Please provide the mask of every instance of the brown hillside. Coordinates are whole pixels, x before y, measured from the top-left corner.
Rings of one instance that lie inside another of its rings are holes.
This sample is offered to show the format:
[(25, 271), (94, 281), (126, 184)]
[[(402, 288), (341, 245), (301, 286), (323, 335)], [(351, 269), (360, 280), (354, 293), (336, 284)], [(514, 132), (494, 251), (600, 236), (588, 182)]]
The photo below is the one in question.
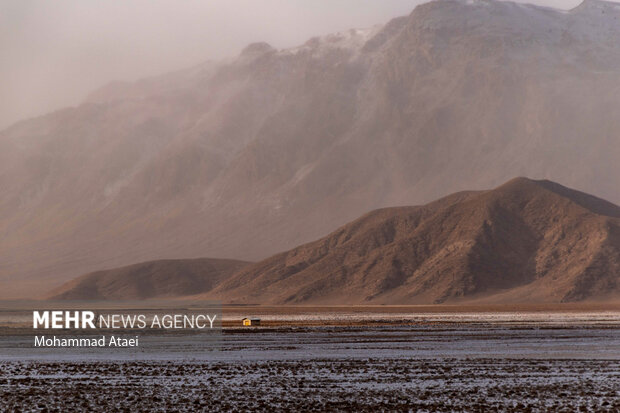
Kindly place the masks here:
[(160, 260), (136, 264), (120, 268), (99, 271), (84, 275), (65, 284), (50, 294), (50, 298), (62, 300), (113, 300), (142, 299), (185, 295), (208, 291), (221, 281), (248, 264), (247, 262), (233, 260), (204, 258), (200, 259)]
[(317, 241), (292, 249), (246, 268), (213, 290), (209, 295), (232, 302), (262, 303), (360, 304), (364, 303), (403, 304), (439, 303), (472, 300), (492, 302), (565, 302), (620, 297), (620, 207), (605, 201), (551, 182), (517, 178), (491, 191), (460, 193), (420, 207), (405, 207), (381, 209), (370, 213)]

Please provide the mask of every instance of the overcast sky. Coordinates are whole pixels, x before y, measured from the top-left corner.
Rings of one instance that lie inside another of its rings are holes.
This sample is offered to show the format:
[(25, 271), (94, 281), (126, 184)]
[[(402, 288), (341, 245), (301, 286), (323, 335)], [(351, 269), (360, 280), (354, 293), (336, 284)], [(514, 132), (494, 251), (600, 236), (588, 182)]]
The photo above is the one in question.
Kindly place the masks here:
[[(421, 0), (134, 0), (0, 0), (0, 129), (21, 119), (42, 114), (59, 108), (78, 104), (87, 93), (113, 80), (132, 80), (194, 65), (207, 60), (236, 55), (248, 43), (265, 40), (277, 48), (296, 46), (313, 36), (356, 27), (367, 27), (410, 12)], [(530, 2), (566, 9), (575, 7), (581, 0), (539, 0)]]

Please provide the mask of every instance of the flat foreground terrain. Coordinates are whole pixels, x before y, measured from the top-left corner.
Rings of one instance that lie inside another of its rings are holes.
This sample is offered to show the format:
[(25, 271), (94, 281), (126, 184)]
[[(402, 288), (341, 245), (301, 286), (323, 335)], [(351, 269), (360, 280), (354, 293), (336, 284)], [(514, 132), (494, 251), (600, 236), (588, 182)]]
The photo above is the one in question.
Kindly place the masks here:
[[(340, 312), (330, 317), (339, 320), (334, 326), (311, 321), (330, 314), (295, 314), (304, 323), (254, 328), (225, 328), (218, 350), (206, 350), (197, 339), (188, 338), (182, 346), (165, 347), (165, 340), (145, 337), (142, 349), (112, 353), (79, 353), (69, 350), (49, 349), (36, 353), (19, 345), (23, 337), (4, 337), (0, 354), (0, 399), (3, 411), (196, 411), (238, 411), (257, 410), (310, 411), (620, 411), (620, 320), (617, 313), (525, 313), (521, 314), (427, 313), (406, 316), (400, 313), (383, 314), (382, 324), (372, 325), (375, 315)], [(253, 313), (275, 322), (283, 317), (254, 309)], [(359, 325), (361, 318), (371, 325)]]
[(362, 411), (398, 410), (429, 411), (558, 411), (620, 411), (620, 361), (595, 360), (454, 359), (408, 360), (400, 358), (368, 359), (317, 359), (301, 362), (297, 360), (199, 363), (161, 362), (121, 362), (27, 363), (15, 362), (2, 365), (3, 374), (0, 380), (0, 395), (4, 408), (10, 411), (36, 410), (61, 411), (79, 410), (138, 411), (242, 411), (246, 410), (323, 411), (345, 410)]

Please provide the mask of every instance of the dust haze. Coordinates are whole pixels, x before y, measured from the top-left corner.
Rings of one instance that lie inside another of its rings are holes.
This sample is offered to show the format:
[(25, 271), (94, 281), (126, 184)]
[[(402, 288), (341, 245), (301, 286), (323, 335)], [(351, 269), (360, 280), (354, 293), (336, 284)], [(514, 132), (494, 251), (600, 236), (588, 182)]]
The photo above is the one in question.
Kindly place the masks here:
[[(113, 80), (133, 80), (195, 65), (207, 60), (234, 56), (248, 43), (264, 40), (277, 48), (296, 46), (311, 37), (351, 28), (368, 27), (410, 12), (421, 0), (347, 0), (331, 1), (271, 0), (255, 1), (245, 0), (189, 2), (136, 0), (129, 2), (83, 2), (75, 0), (53, 1), (31, 0), (0, 2), (0, 79), (0, 130), (24, 118), (40, 115), (60, 108), (79, 104), (89, 92)], [(568, 9), (577, 5), (580, 0), (542, 0), (532, 3)]]
[[(95, 5), (18, 3), (3, 6), (5, 41), (3, 64), (14, 74), (3, 75), (3, 117), (29, 110), (29, 116), (80, 102), (77, 106), (28, 120), (0, 132), (0, 252), (0, 295), (11, 298), (47, 292), (85, 274), (148, 262), (144, 267), (158, 273), (154, 259), (229, 259), (258, 262), (261, 274), (267, 275), (264, 259), (318, 239), (378, 208), (421, 205), (459, 191), (492, 189), (518, 176), (551, 181), (619, 204), (620, 146), (616, 133), (620, 128), (620, 6), (600, 0), (588, 0), (569, 11), (501, 1), (439, 0), (420, 5), (396, 0), (392, 2), (283, 3), (232, 3), (236, 7), (187, 5), (178, 10), (169, 3), (116, 3), (99, 10)], [(620, 239), (616, 221), (605, 218), (597, 231), (589, 232), (592, 263), (597, 268), (620, 268)], [(397, 259), (385, 264), (386, 286), (391, 288), (406, 280)], [(523, 254), (539, 252), (535, 237), (523, 237)], [(456, 285), (457, 276), (445, 291), (472, 291), (473, 285)], [(527, 190), (516, 199), (533, 199), (537, 191)], [(593, 277), (590, 264), (575, 277)], [(560, 260), (540, 271), (550, 275)], [(565, 223), (558, 233), (568, 234), (572, 224)], [(484, 232), (470, 220), (467, 227)], [(559, 206), (571, 199), (554, 198)], [(516, 216), (531, 216), (517, 208)]]

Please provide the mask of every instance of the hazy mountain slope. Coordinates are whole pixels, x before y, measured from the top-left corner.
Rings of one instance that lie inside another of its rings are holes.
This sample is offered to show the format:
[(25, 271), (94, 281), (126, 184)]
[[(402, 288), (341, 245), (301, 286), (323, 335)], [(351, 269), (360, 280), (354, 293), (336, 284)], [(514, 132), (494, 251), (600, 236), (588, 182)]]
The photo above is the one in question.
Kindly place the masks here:
[(620, 298), (620, 207), (548, 181), (533, 181), (519, 177), (491, 191), (457, 194), (421, 207), (386, 208), (372, 212), (319, 240), (296, 248), (245, 268), (241, 272), (226, 280), (207, 295), (231, 302), (293, 304), (420, 304), (475, 300), (491, 302), (558, 302)]
[(548, 178), (620, 203), (616, 177), (620, 176), (620, 30), (618, 5), (591, 0), (569, 12), (503, 2), (441, 0), (417, 7), (410, 15), (372, 29), (350, 31), (314, 39), (297, 48), (277, 51), (262, 42), (249, 46), (235, 59), (207, 64), (130, 84), (115, 83), (93, 94), (83, 105), (19, 123), (0, 133), (0, 293), (8, 297), (41, 289), (90, 271), (163, 257), (222, 256), (256, 260), (318, 237), (369, 210), (385, 206), (424, 203), (445, 193), (470, 188), (488, 188), (518, 175)]
[(120, 268), (100, 271), (84, 275), (63, 285), (50, 294), (50, 298), (61, 300), (110, 300), (143, 299), (161, 297), (170, 297), (194, 294), (211, 290), (214, 286), (249, 264), (242, 261), (203, 258), (205, 259), (161, 260), (136, 264)]

